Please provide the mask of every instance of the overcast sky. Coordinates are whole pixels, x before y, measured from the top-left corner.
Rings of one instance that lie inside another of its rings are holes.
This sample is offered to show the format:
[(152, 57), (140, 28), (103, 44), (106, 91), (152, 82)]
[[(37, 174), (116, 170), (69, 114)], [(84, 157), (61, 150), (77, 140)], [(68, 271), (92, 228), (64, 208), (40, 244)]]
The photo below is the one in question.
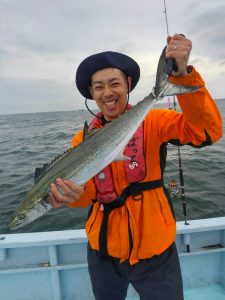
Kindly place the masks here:
[[(166, 42), (167, 35), (163, 0), (106, 0), (46, 0), (0, 0), (0, 114), (13, 113), (72, 110), (85, 108), (84, 100), (77, 90), (74, 83), (75, 72), (81, 60), (94, 53), (109, 50), (122, 52), (132, 57), (139, 63), (141, 70), (141, 76), (139, 84), (131, 94), (131, 103), (135, 103), (140, 100), (150, 92), (154, 84), (156, 68), (159, 56)], [(170, 34), (182, 33), (192, 40), (193, 46), (190, 61), (202, 75), (210, 91), (214, 98), (225, 98), (225, 0), (188, 0), (184, 1), (176, 0), (166, 0)]]

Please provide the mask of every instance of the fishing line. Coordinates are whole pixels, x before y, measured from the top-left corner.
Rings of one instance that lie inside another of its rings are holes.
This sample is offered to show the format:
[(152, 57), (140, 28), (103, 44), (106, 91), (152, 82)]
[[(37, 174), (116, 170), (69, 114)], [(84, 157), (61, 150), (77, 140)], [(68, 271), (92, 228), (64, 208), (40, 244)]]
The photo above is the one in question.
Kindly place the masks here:
[[(185, 195), (184, 182), (183, 170), (182, 165), (181, 154), (179, 144), (177, 147), (178, 151), (178, 155), (179, 171), (180, 182), (181, 194), (181, 198), (182, 202), (184, 219), (184, 223), (185, 225), (189, 225), (189, 223), (187, 221), (187, 208)], [(164, 9), (163, 13), (165, 14), (166, 26), (167, 32), (167, 36), (169, 36), (169, 30), (167, 14), (166, 4), (166, 0), (164, 0)], [(176, 99), (174, 95), (173, 98), (173, 108), (176, 112)], [(187, 252), (190, 252), (190, 246), (191, 245), (187, 244)]]

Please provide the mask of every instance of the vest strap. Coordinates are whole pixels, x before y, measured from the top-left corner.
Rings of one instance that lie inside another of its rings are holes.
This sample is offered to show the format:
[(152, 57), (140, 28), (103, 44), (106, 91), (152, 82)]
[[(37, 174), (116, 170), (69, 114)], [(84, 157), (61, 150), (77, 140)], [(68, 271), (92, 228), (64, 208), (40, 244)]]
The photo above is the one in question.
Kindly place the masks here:
[[(143, 199), (143, 192), (147, 190), (150, 190), (164, 186), (163, 179), (153, 181), (132, 183), (127, 186), (122, 192), (120, 196), (118, 196), (115, 200), (111, 202), (106, 204), (102, 204), (104, 208), (102, 222), (99, 235), (99, 247), (100, 257), (103, 258), (108, 258), (107, 243), (107, 237), (108, 219), (111, 212), (113, 210), (116, 208), (122, 207), (125, 203), (128, 197), (131, 195), (134, 201), (141, 200)], [(137, 195), (141, 195), (141, 197), (135, 198), (135, 196), (139, 196)]]

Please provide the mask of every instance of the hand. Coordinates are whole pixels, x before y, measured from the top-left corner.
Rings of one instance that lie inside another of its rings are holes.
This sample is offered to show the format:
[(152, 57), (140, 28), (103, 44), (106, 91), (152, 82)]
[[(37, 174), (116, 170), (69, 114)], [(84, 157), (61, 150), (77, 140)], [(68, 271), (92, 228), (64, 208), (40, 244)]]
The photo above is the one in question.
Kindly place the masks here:
[(50, 186), (51, 190), (50, 196), (50, 200), (53, 207), (54, 208), (58, 208), (67, 204), (67, 203), (71, 203), (74, 202), (80, 198), (84, 191), (84, 185), (78, 185), (72, 181), (70, 180), (66, 180), (59, 178), (56, 179), (56, 184), (52, 183)]
[(184, 76), (188, 74), (187, 71), (188, 60), (189, 58), (192, 47), (192, 43), (191, 41), (180, 34), (176, 34), (171, 37), (170, 35), (167, 39), (168, 47), (167, 45), (166, 57), (169, 58), (174, 58), (178, 67), (178, 71), (176, 72), (173, 71), (173, 76)]

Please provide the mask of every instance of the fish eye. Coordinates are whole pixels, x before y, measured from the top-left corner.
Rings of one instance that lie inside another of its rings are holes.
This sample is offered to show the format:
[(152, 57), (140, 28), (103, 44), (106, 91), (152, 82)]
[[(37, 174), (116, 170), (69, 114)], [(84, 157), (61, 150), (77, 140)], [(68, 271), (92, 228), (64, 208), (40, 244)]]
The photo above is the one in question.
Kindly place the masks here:
[(18, 220), (23, 220), (25, 218), (25, 214), (18, 214)]

